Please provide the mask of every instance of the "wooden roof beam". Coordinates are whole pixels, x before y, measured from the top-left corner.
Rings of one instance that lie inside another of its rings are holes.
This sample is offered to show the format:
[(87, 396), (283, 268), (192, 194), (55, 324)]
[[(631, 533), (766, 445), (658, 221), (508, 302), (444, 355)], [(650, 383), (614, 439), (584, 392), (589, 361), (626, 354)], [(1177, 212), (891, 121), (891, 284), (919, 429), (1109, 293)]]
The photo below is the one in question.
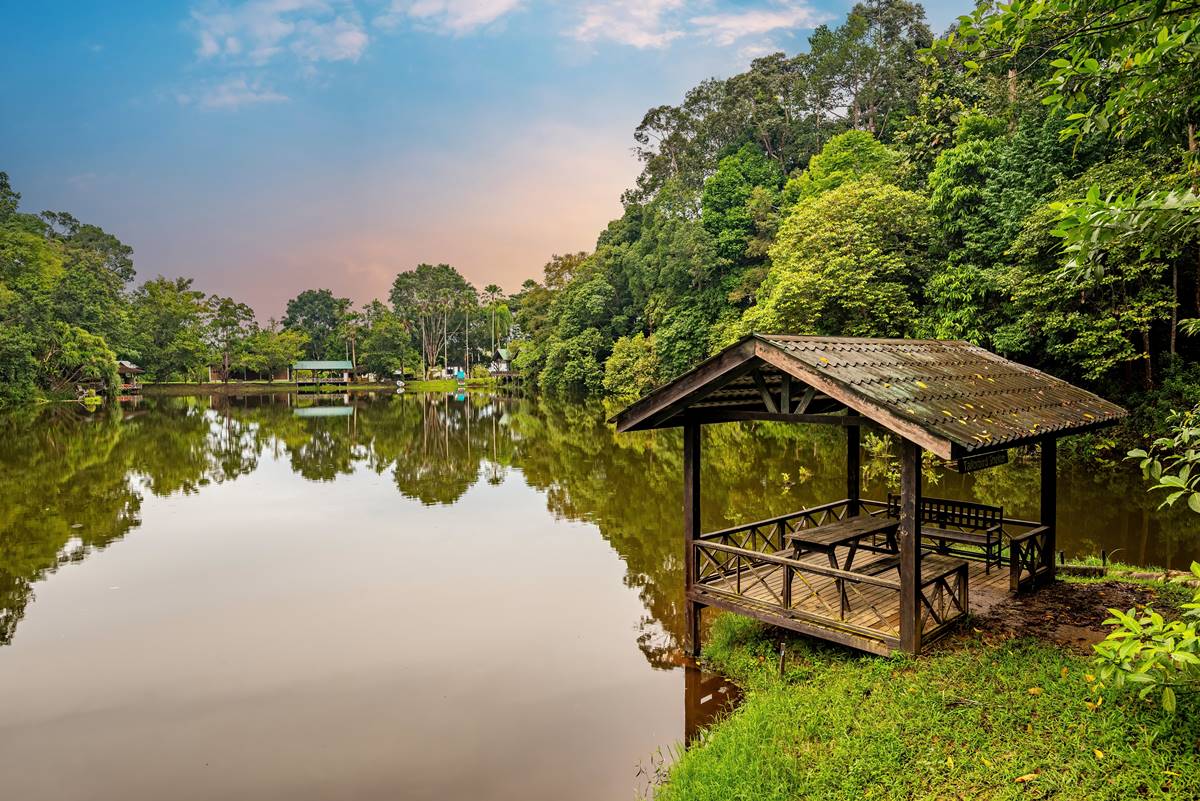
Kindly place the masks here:
[(837, 382), (812, 370), (805, 364), (766, 342), (756, 341), (756, 356), (783, 372), (789, 373), (809, 386), (824, 393), (865, 417), (872, 419), (901, 437), (920, 446), (945, 459), (953, 458), (951, 442), (933, 434), (921, 426), (896, 414), (892, 411), (855, 394)]

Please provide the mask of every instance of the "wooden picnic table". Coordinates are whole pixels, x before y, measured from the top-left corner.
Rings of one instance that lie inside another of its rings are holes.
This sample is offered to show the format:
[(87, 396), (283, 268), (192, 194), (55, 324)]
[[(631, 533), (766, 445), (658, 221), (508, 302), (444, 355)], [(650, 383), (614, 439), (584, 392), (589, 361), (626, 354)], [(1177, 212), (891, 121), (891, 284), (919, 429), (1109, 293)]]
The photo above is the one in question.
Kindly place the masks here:
[[(882, 515), (861, 515), (810, 528), (797, 530), (786, 537), (793, 546), (796, 557), (809, 552), (826, 553), (831, 567), (839, 570), (850, 571), (861, 540), (880, 534), (887, 535), (889, 550), (896, 551), (895, 539), (899, 524), (898, 519)], [(848, 609), (848, 600), (844, 580), (838, 577), (835, 581), (839, 591), (842, 614)], [(836, 551), (840, 546), (847, 549), (844, 563), (839, 564)]]

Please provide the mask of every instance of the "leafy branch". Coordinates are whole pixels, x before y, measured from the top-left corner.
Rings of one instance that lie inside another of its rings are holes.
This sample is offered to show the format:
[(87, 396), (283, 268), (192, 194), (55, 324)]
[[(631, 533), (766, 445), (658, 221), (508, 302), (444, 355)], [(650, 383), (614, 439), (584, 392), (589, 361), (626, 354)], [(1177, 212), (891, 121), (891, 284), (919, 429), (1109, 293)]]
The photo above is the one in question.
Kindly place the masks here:
[[(1176, 711), (1177, 693), (1200, 691), (1200, 637), (1197, 633), (1197, 625), (1200, 621), (1200, 590), (1196, 590), (1191, 603), (1183, 605), (1183, 615), (1177, 620), (1168, 620), (1148, 607), (1139, 614), (1133, 609), (1125, 612), (1110, 608), (1111, 617), (1104, 624), (1116, 627), (1105, 640), (1095, 646), (1101, 678), (1116, 687), (1137, 686), (1139, 696), (1144, 699), (1157, 694), (1164, 709), (1171, 714)], [(1200, 563), (1193, 562), (1190, 570), (1200, 580)]]

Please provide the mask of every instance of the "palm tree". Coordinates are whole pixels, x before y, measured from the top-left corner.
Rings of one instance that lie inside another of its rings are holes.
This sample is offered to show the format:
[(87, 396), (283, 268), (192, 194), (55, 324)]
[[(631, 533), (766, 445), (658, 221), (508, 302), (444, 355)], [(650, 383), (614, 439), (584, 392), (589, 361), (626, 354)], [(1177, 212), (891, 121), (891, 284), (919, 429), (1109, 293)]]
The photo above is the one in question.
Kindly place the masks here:
[(491, 311), (491, 329), (492, 343), (491, 354), (494, 359), (496, 350), (496, 325), (495, 321), (496, 311), (496, 303), (502, 295), (502, 288), (495, 284), (488, 284), (483, 291), (483, 295)]

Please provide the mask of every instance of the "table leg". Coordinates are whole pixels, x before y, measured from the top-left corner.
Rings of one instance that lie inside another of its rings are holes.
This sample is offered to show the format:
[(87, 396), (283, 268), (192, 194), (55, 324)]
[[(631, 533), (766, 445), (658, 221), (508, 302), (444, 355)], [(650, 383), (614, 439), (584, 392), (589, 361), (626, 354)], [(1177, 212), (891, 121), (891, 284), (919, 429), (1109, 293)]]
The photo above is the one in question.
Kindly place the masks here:
[[(844, 620), (848, 605), (848, 601), (844, 579), (840, 577), (835, 577), (835, 586), (839, 595), (840, 614), (842, 619)], [(831, 567), (836, 570), (841, 569), (836, 558), (836, 547), (831, 547), (828, 552), (828, 557)]]

